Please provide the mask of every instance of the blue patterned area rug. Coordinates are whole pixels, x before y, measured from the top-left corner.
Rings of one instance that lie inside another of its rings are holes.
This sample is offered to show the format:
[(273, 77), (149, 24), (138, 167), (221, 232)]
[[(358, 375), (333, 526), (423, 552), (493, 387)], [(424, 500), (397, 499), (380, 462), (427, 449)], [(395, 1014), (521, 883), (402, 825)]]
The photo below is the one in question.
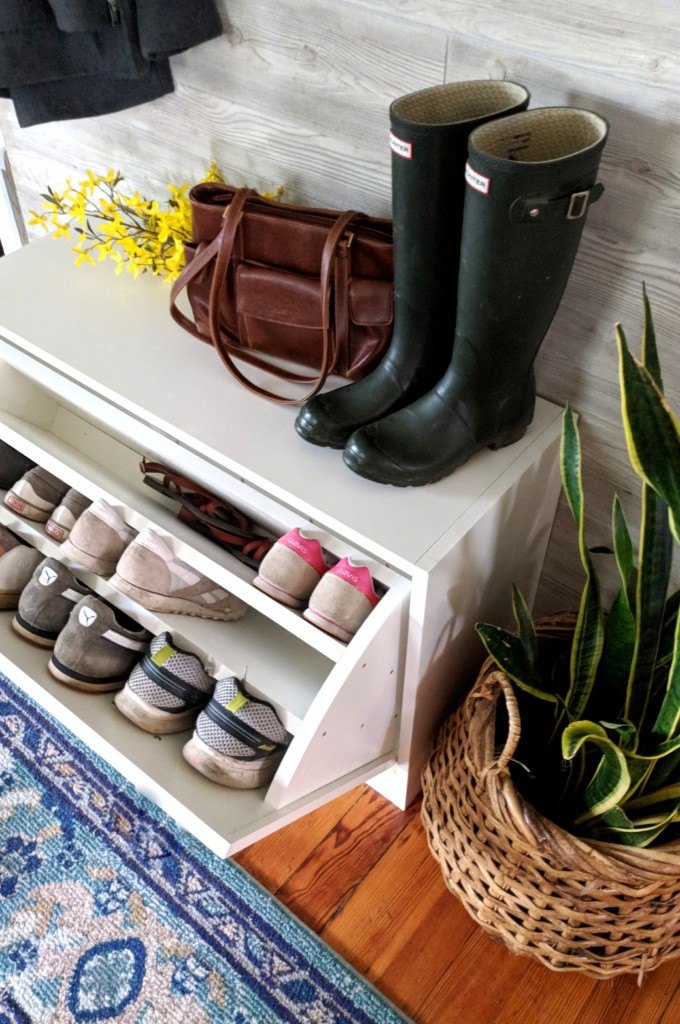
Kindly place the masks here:
[(0, 675), (0, 1024), (76, 1024), (109, 1021), (126, 1024), (396, 1024), (407, 1019), (234, 863), (220, 861), (148, 801), (138, 796), (127, 782)]

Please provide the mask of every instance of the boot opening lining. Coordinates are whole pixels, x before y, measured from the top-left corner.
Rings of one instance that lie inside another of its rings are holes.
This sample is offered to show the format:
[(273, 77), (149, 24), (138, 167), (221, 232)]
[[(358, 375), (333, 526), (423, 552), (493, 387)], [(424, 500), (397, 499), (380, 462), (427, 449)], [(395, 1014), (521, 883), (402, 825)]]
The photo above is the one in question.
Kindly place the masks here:
[(456, 83), (424, 89), (401, 98), (392, 103), (392, 111), (403, 121), (423, 125), (437, 125), (454, 124), (501, 113), (514, 107), (526, 98), (526, 90), (517, 83), (487, 80)]
[(492, 156), (501, 157), (518, 162), (547, 162), (563, 158), (585, 150), (602, 140), (606, 132), (605, 122), (596, 113), (566, 107), (537, 109), (517, 114), (506, 120), (494, 121), (475, 130), (472, 140), (477, 150)]

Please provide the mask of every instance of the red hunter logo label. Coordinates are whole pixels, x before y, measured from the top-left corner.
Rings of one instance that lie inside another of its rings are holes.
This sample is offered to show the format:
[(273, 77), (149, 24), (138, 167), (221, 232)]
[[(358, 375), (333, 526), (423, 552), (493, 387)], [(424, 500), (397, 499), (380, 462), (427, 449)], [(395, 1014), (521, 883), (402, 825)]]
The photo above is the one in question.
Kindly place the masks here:
[(413, 147), (412, 143), (401, 140), (392, 132), (390, 132), (390, 147), (393, 152), (406, 159), (412, 159), (413, 152), (412, 154)]
[(465, 172), (465, 179), (470, 186), (484, 195), (488, 195), (490, 187), (490, 178), (483, 175), (473, 169), (469, 163), (466, 163)]

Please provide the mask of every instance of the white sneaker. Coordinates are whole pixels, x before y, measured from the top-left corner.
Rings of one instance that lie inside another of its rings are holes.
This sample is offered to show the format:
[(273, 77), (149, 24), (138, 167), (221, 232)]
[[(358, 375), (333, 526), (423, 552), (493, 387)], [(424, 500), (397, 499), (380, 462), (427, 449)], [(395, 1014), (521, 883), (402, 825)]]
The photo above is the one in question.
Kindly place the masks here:
[(162, 538), (148, 527), (128, 546), (119, 561), (114, 575), (110, 581), (111, 585), (149, 610), (191, 615), (224, 621), (239, 619), (245, 614), (248, 605), (176, 557)]
[(136, 537), (136, 533), (104, 499), (97, 499), (80, 515), (72, 529), (69, 537), (61, 546), (60, 551), (66, 557), (100, 575), (107, 576), (114, 572), (118, 561), (126, 548)]

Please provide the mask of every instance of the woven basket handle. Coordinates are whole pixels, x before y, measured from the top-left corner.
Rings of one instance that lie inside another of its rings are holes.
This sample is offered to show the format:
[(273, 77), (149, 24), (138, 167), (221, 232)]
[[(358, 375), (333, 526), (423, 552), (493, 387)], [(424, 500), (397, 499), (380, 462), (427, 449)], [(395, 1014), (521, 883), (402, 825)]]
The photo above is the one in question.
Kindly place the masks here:
[(508, 718), (508, 731), (504, 746), (501, 754), (485, 766), (482, 772), (482, 780), (486, 779), (490, 775), (504, 775), (509, 774), (509, 765), (517, 748), (521, 734), (521, 721), (517, 701), (510, 681), (502, 671), (494, 671), (487, 676), (481, 689), (472, 694), (472, 699), (478, 699), (483, 698), (491, 702), (490, 713), (494, 715), (498, 696), (498, 690), (502, 691), (505, 701)]

